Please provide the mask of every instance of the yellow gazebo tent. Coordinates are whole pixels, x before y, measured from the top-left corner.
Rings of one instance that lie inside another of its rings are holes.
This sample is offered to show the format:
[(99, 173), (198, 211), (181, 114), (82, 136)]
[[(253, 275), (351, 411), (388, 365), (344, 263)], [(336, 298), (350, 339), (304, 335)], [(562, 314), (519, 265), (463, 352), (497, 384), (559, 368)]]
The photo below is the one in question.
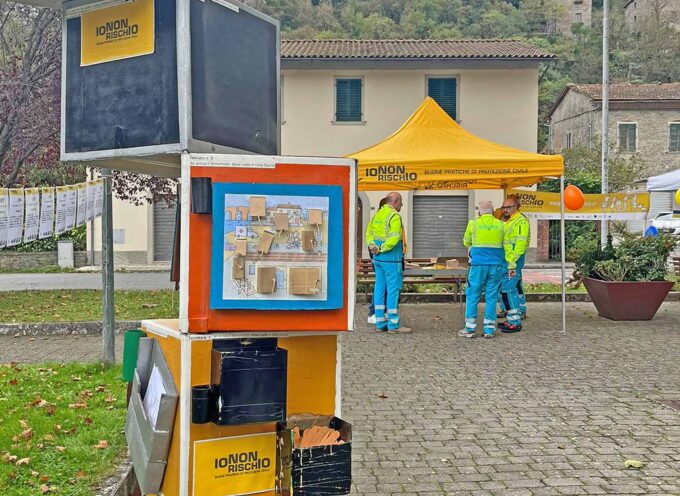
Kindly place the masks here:
[[(347, 156), (357, 161), (358, 190), (375, 191), (424, 189), (435, 190), (486, 189), (502, 189), (521, 186), (530, 186), (547, 178), (560, 178), (560, 187), (563, 201), (564, 197), (564, 166), (563, 157), (558, 155), (543, 155), (520, 150), (483, 139), (465, 130), (451, 118), (432, 98), (428, 97), (397, 131), (380, 143)], [(562, 200), (561, 230), (562, 274), (562, 332), (566, 331), (565, 244), (564, 233), (564, 206)]]
[(533, 185), (546, 177), (560, 177), (563, 173), (563, 158), (558, 155), (543, 155), (516, 149), (483, 139), (465, 130), (458, 124), (431, 98), (427, 97), (423, 103), (397, 131), (382, 142), (347, 156), (358, 160), (358, 186), (360, 190), (462, 189), (500, 189), (512, 187)]

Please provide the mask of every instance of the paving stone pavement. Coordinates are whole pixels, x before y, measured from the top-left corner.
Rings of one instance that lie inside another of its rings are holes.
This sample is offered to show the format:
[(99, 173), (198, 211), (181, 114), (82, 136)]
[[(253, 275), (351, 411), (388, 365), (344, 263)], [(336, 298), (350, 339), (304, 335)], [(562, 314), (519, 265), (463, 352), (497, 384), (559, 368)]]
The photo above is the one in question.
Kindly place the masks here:
[[(530, 306), (530, 317), (522, 334), (500, 335), (492, 340), (458, 338), (455, 333), (463, 321), (460, 304), (422, 304), (401, 306), (404, 323), (415, 328), (413, 335), (382, 335), (371, 332), (365, 322), (366, 307), (358, 308), (358, 331), (343, 338), (343, 418), (354, 424), (353, 459), (353, 495), (476, 495), (585, 495), (589, 494), (642, 495), (680, 495), (680, 412), (660, 403), (665, 400), (680, 400), (680, 303), (666, 303), (652, 322), (616, 323), (598, 317), (591, 303), (569, 304), (567, 335), (560, 335), (560, 304), (543, 303)], [(59, 337), (49, 338), (0, 338), (0, 361), (96, 360), (100, 353), (100, 337)], [(643, 469), (624, 469), (627, 458), (645, 462)]]

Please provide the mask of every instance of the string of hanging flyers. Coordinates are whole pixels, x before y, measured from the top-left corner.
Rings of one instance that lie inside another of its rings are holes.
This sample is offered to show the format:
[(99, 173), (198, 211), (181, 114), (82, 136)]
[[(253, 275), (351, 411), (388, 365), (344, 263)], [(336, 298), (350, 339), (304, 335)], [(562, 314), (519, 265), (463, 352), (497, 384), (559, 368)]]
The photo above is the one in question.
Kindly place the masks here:
[(104, 192), (104, 184), (102, 178), (77, 184), (53, 187), (17, 188), (0, 188), (0, 249), (51, 237), (83, 225), (102, 215)]

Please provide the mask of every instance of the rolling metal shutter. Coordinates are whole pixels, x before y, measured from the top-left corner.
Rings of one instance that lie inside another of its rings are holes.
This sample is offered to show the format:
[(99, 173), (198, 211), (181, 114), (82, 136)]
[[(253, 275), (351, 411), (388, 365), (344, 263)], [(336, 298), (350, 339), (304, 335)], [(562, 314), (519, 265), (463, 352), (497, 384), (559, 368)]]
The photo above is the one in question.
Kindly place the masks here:
[(468, 220), (468, 196), (433, 196), (415, 195), (413, 199), (413, 238), (412, 242), (413, 248), (413, 258), (425, 258), (441, 256), (465, 256), (467, 252), (463, 244), (463, 239)]
[(174, 237), (176, 210), (176, 205), (170, 207), (163, 202), (153, 204), (153, 213), (154, 219), (153, 223), (154, 233), (154, 261), (170, 262), (172, 256), (172, 252)]

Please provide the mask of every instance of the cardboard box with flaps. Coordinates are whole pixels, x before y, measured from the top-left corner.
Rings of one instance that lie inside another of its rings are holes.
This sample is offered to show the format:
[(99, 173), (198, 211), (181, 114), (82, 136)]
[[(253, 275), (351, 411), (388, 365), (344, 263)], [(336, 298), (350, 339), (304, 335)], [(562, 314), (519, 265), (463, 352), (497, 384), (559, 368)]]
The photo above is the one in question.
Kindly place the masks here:
[(310, 296), (319, 294), (321, 291), (321, 269), (318, 267), (288, 267), (288, 294), (295, 295)]
[(281, 463), (279, 469), (279, 479), (277, 483), (277, 493), (285, 496), (327, 496), (349, 494), (351, 486), (351, 451), (352, 429), (350, 424), (336, 417), (304, 415), (289, 418), (285, 425), (279, 426), (279, 442)]

